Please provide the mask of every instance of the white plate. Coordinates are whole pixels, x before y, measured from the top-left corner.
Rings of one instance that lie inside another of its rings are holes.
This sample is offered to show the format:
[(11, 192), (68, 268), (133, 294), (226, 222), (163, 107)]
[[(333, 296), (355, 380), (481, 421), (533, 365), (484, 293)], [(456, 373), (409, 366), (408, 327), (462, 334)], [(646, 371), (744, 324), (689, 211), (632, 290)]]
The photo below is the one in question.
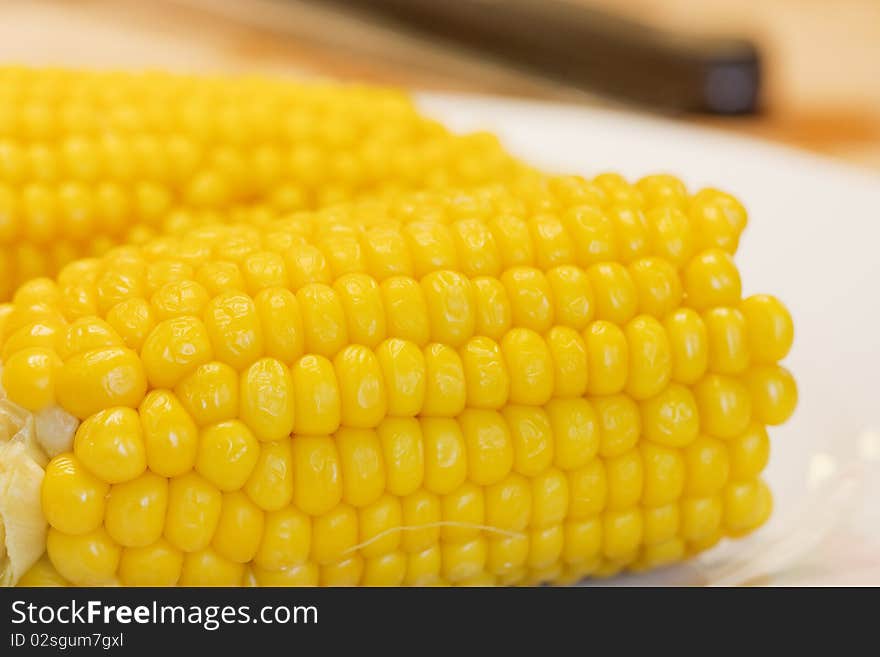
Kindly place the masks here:
[[(724, 583), (757, 581), (792, 583), (880, 583), (880, 543), (871, 543), (880, 533), (878, 482), (880, 471), (880, 176), (793, 150), (659, 119), (573, 106), (470, 96), (424, 95), (418, 99), (425, 110), (458, 130), (486, 129), (497, 133), (511, 151), (546, 170), (591, 175), (611, 169), (632, 178), (665, 171), (679, 176), (692, 188), (713, 185), (737, 195), (750, 211), (750, 222), (736, 257), (743, 276), (744, 294), (767, 291), (780, 297), (790, 309), (796, 325), (796, 342), (786, 363), (799, 381), (799, 409), (787, 425), (771, 430), (772, 456), (767, 475), (776, 499), (776, 511), (768, 526), (733, 551), (717, 550), (692, 567), (668, 569), (660, 581), (688, 583), (695, 579)], [(626, 580), (642, 584), (659, 580), (657, 575)]]

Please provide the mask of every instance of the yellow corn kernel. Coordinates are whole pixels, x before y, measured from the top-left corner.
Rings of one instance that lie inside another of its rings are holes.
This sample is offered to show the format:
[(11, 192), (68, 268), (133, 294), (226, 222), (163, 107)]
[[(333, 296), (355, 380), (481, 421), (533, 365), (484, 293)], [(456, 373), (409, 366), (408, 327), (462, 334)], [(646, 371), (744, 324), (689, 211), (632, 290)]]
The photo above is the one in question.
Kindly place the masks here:
[(532, 477), (544, 471), (554, 460), (554, 433), (549, 416), (543, 408), (509, 405), (503, 409), (502, 414), (509, 427), (514, 454), (513, 470), (527, 477)]
[(214, 355), (209, 334), (204, 324), (194, 317), (184, 316), (163, 321), (157, 324), (145, 339), (141, 352), (141, 357), (147, 378), (153, 387), (172, 388), (180, 381), (198, 367), (210, 361)]
[(238, 420), (230, 420), (214, 424), (204, 428), (201, 432), (195, 466), (195, 470), (221, 491), (231, 491), (240, 489), (247, 482), (259, 458), (259, 443), (247, 426)]
[(736, 482), (728, 484), (722, 493), (723, 509), (723, 523), (726, 531), (735, 536), (749, 532), (763, 523), (769, 515), (772, 504), (772, 500), (769, 490), (761, 480), (751, 480), (744, 482)]
[(644, 484), (641, 501), (643, 506), (650, 508), (668, 505), (677, 500), (681, 497), (686, 481), (686, 461), (679, 450), (648, 443), (640, 446), (644, 475)]
[(244, 489), (249, 497), (261, 508), (268, 511), (278, 510), (290, 503), (293, 497), (293, 468), (291, 442), (288, 438), (280, 441), (261, 444), (258, 458)]
[(407, 528), (401, 535), (401, 546), (403, 550), (411, 554), (421, 552), (438, 543), (440, 532), (439, 524), (442, 519), (441, 506), (439, 498), (426, 490), (420, 489), (402, 499), (403, 527)]
[(288, 286), (288, 277), (284, 259), (279, 254), (268, 251), (262, 251), (251, 254), (244, 259), (241, 268), (247, 289), (252, 296), (267, 288), (283, 288)]
[(360, 554), (368, 558), (377, 557), (396, 551), (401, 542), (402, 525), (403, 521), (401, 499), (391, 494), (384, 494), (376, 501), (358, 510), (358, 517)]
[(526, 564), (532, 569), (540, 571), (548, 571), (537, 576), (538, 581), (549, 582), (555, 580), (557, 575), (549, 573), (559, 562), (564, 546), (564, 530), (562, 525), (558, 524), (543, 528), (534, 529), (529, 532), (529, 556)]
[(140, 350), (144, 342), (156, 323), (152, 308), (145, 300), (138, 298), (132, 298), (118, 303), (109, 310), (106, 317), (108, 323), (122, 339), (129, 349)]
[(532, 330), (524, 328), (514, 328), (507, 332), (501, 342), (501, 348), (510, 378), (510, 402), (515, 404), (534, 405), (542, 405), (550, 399), (554, 390), (554, 371), (551, 354), (544, 340)]
[(599, 320), (589, 325), (583, 334), (587, 346), (588, 376), (588, 393), (592, 395), (608, 395), (617, 393), (622, 391), (627, 380), (629, 365), (628, 347), (625, 334), (618, 326), (607, 321)]
[(385, 474), (382, 459), (382, 448), (377, 434), (374, 430), (341, 428), (334, 437), (339, 455), (344, 501), (351, 506), (358, 507), (369, 505), (380, 497), (385, 488)]
[(325, 284), (330, 284), (330, 268), (323, 253), (317, 248), (308, 244), (298, 244), (284, 252), (284, 258), (292, 289), (297, 290), (312, 283)]
[(485, 336), (496, 341), (500, 340), (512, 325), (512, 312), (505, 288), (498, 278), (478, 277), (472, 280), (475, 299), (475, 334)]
[[(31, 347), (17, 351), (3, 364), (2, 383), (5, 392), (12, 401), (30, 410), (36, 411), (54, 404), (56, 391), (56, 379), (64, 378), (64, 372), (58, 373), (62, 363), (55, 352), (45, 348)], [(62, 402), (70, 402), (69, 396), (63, 395)]]
[(381, 290), (373, 278), (361, 273), (352, 273), (343, 276), (336, 280), (333, 286), (340, 299), (347, 319), (348, 337), (351, 342), (363, 345), (372, 349), (385, 337), (385, 313), (383, 307)]
[(665, 326), (669, 340), (672, 356), (672, 368), (671, 379), (679, 383), (686, 384), (696, 383), (704, 374), (708, 368), (709, 356), (709, 339), (705, 323), (694, 310), (681, 308), (669, 315), (665, 321)]
[(92, 474), (72, 454), (60, 454), (51, 460), (46, 467), (41, 489), (41, 502), (43, 514), (50, 525), (60, 531), (70, 535), (78, 535), (92, 532), (101, 526), (105, 508), (105, 497), (109, 489), (108, 484)]
[(357, 586), (362, 580), (364, 572), (364, 560), (359, 554), (341, 561), (321, 567), (320, 572), (320, 585), (329, 587), (338, 586)]
[(305, 346), (303, 320), (296, 297), (289, 289), (272, 287), (261, 291), (255, 295), (254, 302), (262, 330), (266, 355), (286, 363), (293, 363), (303, 354)]
[(62, 326), (48, 318), (24, 326), (7, 337), (0, 353), (0, 357), (5, 362), (16, 352), (23, 349), (39, 347), (66, 356), (64, 342), (65, 332)]
[(120, 558), (120, 547), (114, 542), (103, 528), (100, 527), (92, 532), (74, 536), (63, 533), (54, 528), (50, 528), (46, 540), (47, 553), (53, 565), (64, 579), (76, 586), (97, 586), (111, 583), (116, 573)]
[(424, 349), (427, 377), (424, 403), (421, 415), (429, 417), (453, 417), (459, 414), (465, 405), (467, 390), (462, 361), (457, 352), (447, 344), (431, 343)]
[(624, 394), (619, 394), (600, 397), (596, 397), (591, 400), (598, 419), (600, 439), (599, 454), (605, 458), (620, 455), (635, 446), (641, 433), (641, 419), (639, 407), (633, 399)]
[(334, 432), (339, 427), (341, 416), (341, 407), (339, 387), (332, 363), (324, 357), (315, 355), (306, 355), (297, 360), (291, 370), (294, 387), (294, 433), (299, 434), (328, 434)]
[(591, 403), (585, 399), (553, 399), (545, 406), (550, 422), (554, 439), (554, 464), (562, 470), (573, 470), (581, 467), (590, 461), (597, 453), (600, 442), (598, 419)]
[(638, 306), (637, 289), (628, 269), (618, 262), (604, 262), (591, 266), (587, 271), (595, 295), (596, 307), (596, 316), (598, 320), (604, 320), (620, 325), (624, 324), (632, 318), (636, 313)]
[(244, 579), (244, 565), (225, 559), (210, 548), (185, 554), (178, 585), (191, 587), (196, 586), (240, 586)]
[(584, 467), (568, 472), (569, 484), (569, 519), (585, 519), (596, 515), (605, 509), (609, 494), (609, 479), (604, 462), (600, 459), (594, 459)]
[(602, 543), (602, 522), (599, 516), (582, 520), (568, 520), (563, 527), (564, 541), (562, 556), (563, 561), (568, 564), (582, 564), (592, 561), (597, 558), (601, 551)]
[(239, 267), (234, 263), (221, 260), (206, 262), (197, 269), (195, 275), (196, 281), (204, 287), (212, 297), (223, 292), (234, 290), (244, 291), (246, 286)]
[(352, 551), (358, 540), (358, 518), (356, 510), (345, 504), (340, 504), (333, 509), (313, 519), (311, 555), (312, 559), (320, 565), (324, 565), (341, 560)]
[(643, 509), (643, 541), (645, 545), (655, 545), (663, 543), (676, 537), (679, 531), (680, 521), (680, 511), (678, 503), (673, 502), (665, 505)]
[(488, 549), (485, 567), (487, 571), (497, 575), (514, 575), (527, 561), (529, 550), (529, 538), (525, 535), (499, 536), (489, 535), (488, 540)]
[(551, 354), (554, 370), (553, 380), (555, 384), (554, 397), (580, 397), (586, 392), (588, 383), (588, 371), (587, 348), (584, 340), (577, 331), (569, 327), (555, 326), (546, 335), (546, 342)]
[(764, 426), (753, 422), (743, 433), (727, 441), (730, 479), (734, 481), (742, 481), (755, 478), (765, 467), (769, 459), (770, 446), (767, 432)]
[(689, 215), (694, 223), (701, 248), (718, 247), (732, 254), (736, 252), (740, 234), (747, 224), (747, 215), (745, 210), (739, 202), (731, 196), (715, 189), (707, 188), (698, 192), (691, 200), (689, 211)]
[(784, 423), (793, 413), (797, 404), (798, 394), (796, 382), (788, 370), (780, 366), (759, 366), (749, 371), (744, 378), (752, 403), (755, 419), (763, 424), (770, 425), (778, 425)]
[(387, 336), (410, 341), (419, 346), (425, 345), (430, 338), (430, 329), (424, 293), (418, 282), (408, 277), (395, 276), (385, 279), (380, 286), (386, 317)]
[(182, 570), (184, 555), (165, 540), (160, 538), (155, 544), (142, 547), (127, 547), (122, 549), (118, 570), (118, 577), (121, 584), (125, 586), (173, 586), (177, 584)]
[(569, 327), (582, 332), (594, 318), (596, 305), (595, 296), (589, 276), (579, 267), (567, 265), (551, 268), (546, 274), (547, 280), (550, 286), (554, 309), (555, 320), (557, 324)]
[(475, 303), (473, 287), (469, 279), (454, 271), (445, 270), (430, 273), (422, 279), (421, 286), (424, 294), (431, 337), (433, 341), (457, 348), (473, 335), (475, 326)]
[(522, 532), (530, 523), (532, 512), (531, 487), (528, 480), (516, 473), (511, 473), (506, 479), (485, 488), (486, 520), (488, 525), (498, 529), (513, 532)]
[(680, 306), (683, 294), (682, 285), (675, 267), (663, 258), (648, 257), (638, 259), (630, 264), (628, 268), (634, 284), (638, 301), (638, 313), (646, 314), (662, 320)]
[(624, 329), (629, 351), (629, 372), (626, 387), (627, 393), (637, 400), (650, 398), (663, 390), (670, 380), (672, 365), (672, 354), (664, 327), (653, 317), (642, 315), (631, 320)]
[(742, 301), (740, 309), (745, 318), (751, 357), (755, 363), (772, 364), (782, 359), (789, 353), (794, 337), (794, 330), (791, 316), (783, 304), (771, 295), (754, 295)]
[(319, 516), (328, 512), (340, 503), (343, 495), (343, 486), (340, 457), (335, 441), (331, 437), (297, 436), (292, 442), (294, 494), (293, 499), (296, 507), (311, 515)]
[(536, 247), (537, 264), (543, 271), (558, 265), (571, 264), (574, 260), (574, 244), (565, 229), (561, 221), (555, 216), (551, 214), (540, 214), (532, 219), (529, 223), (531, 236)]
[(147, 463), (150, 470), (162, 476), (173, 477), (188, 472), (195, 464), (198, 447), (198, 430), (195, 424), (175, 395), (165, 390), (154, 390), (147, 395), (139, 407), (139, 414)]
[(77, 458), (87, 469), (104, 481), (111, 483), (122, 483), (138, 477), (147, 467), (143, 434), (138, 413), (130, 408), (112, 408), (91, 416), (78, 427), (75, 435), (73, 448)]
[(466, 409), (458, 418), (465, 443), (468, 479), (479, 485), (489, 485), (501, 480), (511, 471), (514, 458), (514, 451), (508, 427), (503, 418), (497, 411), (470, 409)]
[(214, 361), (199, 366), (191, 373), (183, 378), (175, 388), (175, 394), (192, 419), (200, 426), (206, 426), (215, 423), (236, 418), (239, 413), (239, 382), (237, 373), (233, 368), (224, 363)]
[(701, 420), (696, 399), (690, 389), (678, 384), (672, 383), (664, 391), (652, 398), (640, 403), (642, 432), (645, 438), (659, 444), (671, 447), (683, 447), (690, 443), (697, 437)]
[(407, 417), (417, 415), (423, 406), (426, 386), (426, 369), (425, 358), (418, 346), (411, 342), (397, 338), (389, 338), (381, 343), (376, 350), (376, 354), (385, 386), (387, 401), (387, 413), (391, 416)]
[(645, 472), (641, 450), (637, 448), (618, 456), (605, 460), (605, 468), (607, 483), (607, 502), (606, 506), (608, 510), (620, 510), (627, 509), (637, 504), (641, 498), (644, 490)]
[(569, 482), (566, 474), (556, 468), (552, 468), (532, 479), (532, 512), (530, 526), (538, 529), (561, 524), (567, 516), (569, 503)]
[(687, 191), (683, 183), (673, 176), (665, 174), (656, 174), (646, 176), (637, 181), (636, 187), (641, 193), (648, 207), (664, 206), (685, 207), (688, 199)]
[(168, 500), (168, 480), (150, 472), (146, 472), (138, 478), (128, 482), (116, 484), (111, 487), (107, 498), (104, 525), (109, 535), (120, 545), (130, 547), (143, 547), (151, 544), (161, 538)]
[[(115, 347), (86, 351), (69, 359), (58, 373), (56, 391), (59, 403), (67, 410), (82, 420), (101, 410), (114, 406), (137, 407), (143, 399), (147, 386), (146, 368), (131, 350)], [(7, 387), (7, 392), (14, 401), (13, 392)], [(5, 364), (4, 375), (9, 369), (11, 364)]]
[(428, 586), (439, 582), (442, 556), (439, 545), (433, 545), (420, 552), (408, 553), (407, 558), (406, 572), (403, 583), (408, 586)]
[(653, 254), (666, 259), (678, 268), (684, 266), (692, 257), (696, 242), (692, 223), (689, 217), (680, 209), (668, 206), (663, 206), (650, 209), (646, 215), (651, 231), (651, 241)]
[(449, 418), (426, 418), (421, 421), (424, 450), (424, 485), (428, 491), (441, 495), (450, 493), (463, 483), (468, 474), (467, 446), (461, 427), (457, 421)]
[(750, 359), (746, 321), (743, 313), (734, 308), (721, 307), (712, 309), (704, 313), (703, 318), (706, 326), (708, 341), (709, 363), (709, 371), (720, 374), (738, 374), (744, 372), (748, 366)]
[(499, 253), (502, 263), (502, 270), (521, 265), (529, 266), (534, 264), (534, 249), (527, 222), (516, 216), (503, 214), (489, 221), (489, 227), (498, 246)]
[(348, 343), (346, 319), (342, 303), (338, 294), (330, 287), (321, 283), (310, 283), (297, 290), (296, 297), (302, 315), (306, 352), (331, 358)]
[(510, 382), (501, 350), (496, 342), (486, 337), (478, 336), (469, 340), (460, 351), (467, 391), (467, 406), (474, 408), (499, 409), (503, 407), (508, 399)]
[(618, 246), (613, 221), (600, 210), (586, 205), (569, 209), (562, 217), (562, 221), (575, 244), (575, 251), (580, 267), (587, 268), (596, 263), (617, 261)]
[(247, 367), (263, 354), (263, 342), (261, 326), (254, 302), (249, 296), (236, 292), (227, 292), (214, 297), (209, 303), (205, 312), (205, 327), (213, 348), (213, 352), (216, 358), (240, 371)]
[(690, 261), (683, 271), (684, 285), (688, 305), (700, 311), (718, 307), (734, 307), (739, 304), (741, 295), (741, 283), (739, 273), (730, 254), (720, 248), (705, 250)]
[(333, 361), (339, 386), (342, 414), (341, 419), (344, 426), (359, 428), (371, 428), (376, 426), (386, 414), (387, 400), (384, 382), (379, 362), (373, 351), (361, 345), (351, 344), (339, 351)]
[(528, 267), (517, 267), (506, 270), (500, 279), (504, 286), (510, 303), (513, 326), (525, 328), (541, 333), (545, 332), (552, 326), (554, 318), (554, 310), (551, 293), (551, 287), (543, 272), (539, 269)]
[[(109, 324), (100, 319), (93, 317), (83, 317), (69, 325), (64, 332), (63, 343), (59, 351), (62, 358), (66, 359), (90, 350), (114, 346), (123, 346), (123, 341)], [(4, 347), (9, 346), (8, 341)]]
[(743, 383), (734, 378), (720, 375), (708, 375), (694, 387), (694, 394), (699, 412), (701, 426), (706, 433), (721, 438), (731, 438), (743, 432), (749, 424), (752, 414), (752, 403), (748, 389)]
[(219, 520), (211, 544), (214, 551), (220, 556), (233, 562), (244, 563), (250, 562), (256, 554), (261, 542), (264, 526), (264, 512), (241, 491), (223, 493)]
[(422, 432), (420, 422), (413, 418), (387, 418), (376, 428), (382, 449), (382, 458), (385, 468), (387, 489), (393, 496), (404, 497), (415, 491), (422, 485), (424, 474), (424, 452)]
[(689, 498), (682, 501), (680, 507), (681, 528), (680, 533), (685, 540), (692, 542), (705, 540), (715, 535), (721, 525), (723, 517), (723, 505), (721, 496), (710, 496), (699, 498)]
[(268, 570), (255, 566), (253, 570), (256, 582), (260, 586), (277, 586), (304, 587), (315, 586), (319, 585), (319, 570), (316, 564), (308, 562), (301, 565), (279, 570)]
[(406, 575), (408, 559), (406, 554), (398, 551), (367, 559), (365, 563), (362, 582), (362, 586), (400, 586)]
[(441, 552), (442, 565), (441, 572), (444, 579), (452, 583), (463, 582), (480, 574), (484, 569), (487, 559), (488, 547), (486, 538), (478, 537), (468, 541), (453, 543), (441, 543)]
[(473, 219), (464, 219), (453, 223), (450, 227), (455, 249), (462, 272), (469, 277), (482, 276), (497, 276), (501, 271), (501, 256), (494, 236), (484, 221)]
[(603, 514), (602, 545), (602, 553), (606, 558), (617, 561), (623, 561), (633, 558), (643, 535), (643, 522), (641, 510), (629, 508), (625, 510), (607, 511)]
[(728, 449), (724, 442), (708, 436), (700, 436), (683, 450), (684, 461), (686, 469), (685, 486), (685, 491), (688, 497), (702, 497), (714, 494), (725, 486), (728, 480), (730, 469), (730, 461), (728, 457)]
[(290, 435), (294, 426), (294, 391), (293, 380), (289, 369), (281, 362), (272, 358), (262, 358), (251, 365), (241, 376), (239, 416), (253, 432), (257, 439), (265, 442), (280, 440)]
[(293, 507), (287, 507), (265, 514), (263, 534), (253, 562), (262, 569), (273, 571), (293, 568), (305, 564), (312, 548), (313, 527), (312, 520), (302, 512)]
[(186, 552), (190, 552), (203, 549), (209, 545), (217, 525), (221, 511), (222, 499), (220, 491), (199, 475), (193, 472), (170, 479), (168, 490), (168, 511), (165, 522), (164, 537), (175, 547)]

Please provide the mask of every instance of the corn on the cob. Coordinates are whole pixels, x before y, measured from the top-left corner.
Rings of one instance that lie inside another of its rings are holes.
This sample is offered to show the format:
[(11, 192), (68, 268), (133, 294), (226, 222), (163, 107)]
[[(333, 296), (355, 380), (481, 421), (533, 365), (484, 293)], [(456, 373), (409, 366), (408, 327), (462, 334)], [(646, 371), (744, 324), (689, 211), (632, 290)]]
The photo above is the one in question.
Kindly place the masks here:
[(283, 81), (257, 78), (214, 78), (156, 73), (128, 73), (0, 68), (0, 287), (0, 301), (26, 279), (53, 274), (68, 261), (102, 252), (113, 245), (164, 232), (182, 212), (207, 212), (255, 202), (279, 212), (318, 207), (371, 191), (467, 186), (508, 179), (522, 167), (506, 154), (491, 134), (454, 135), (439, 124), (420, 115), (406, 94), (390, 89)]
[[(16, 506), (0, 506), (7, 533), (6, 582), (16, 582), (44, 550), (62, 579), (78, 584), (170, 585), (255, 584), (498, 584), (563, 582), (668, 564), (760, 526), (771, 512), (771, 495), (759, 476), (768, 458), (767, 426), (786, 421), (798, 396), (792, 376), (777, 363), (789, 350), (794, 332), (787, 310), (770, 295), (741, 298), (741, 282), (732, 258), (747, 217), (735, 199), (711, 189), (690, 196), (673, 177), (653, 176), (633, 185), (606, 174), (593, 181), (559, 177), (512, 189), (491, 188), (472, 193), (425, 193), (295, 215), (267, 223), (205, 226), (70, 264), (56, 278), (27, 282), (0, 312), (4, 428), (3, 468), (25, 482)], [(25, 581), (49, 578), (44, 560)]]

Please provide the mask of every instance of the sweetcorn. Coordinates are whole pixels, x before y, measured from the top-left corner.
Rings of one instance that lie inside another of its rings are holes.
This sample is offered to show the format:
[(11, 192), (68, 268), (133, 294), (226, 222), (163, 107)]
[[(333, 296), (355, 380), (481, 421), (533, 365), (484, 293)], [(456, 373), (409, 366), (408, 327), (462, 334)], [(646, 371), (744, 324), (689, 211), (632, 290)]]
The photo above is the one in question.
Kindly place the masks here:
[[(732, 259), (747, 218), (741, 205), (716, 189), (689, 195), (675, 178), (657, 175), (632, 184), (610, 173), (589, 181), (576, 178), (535, 179), (517, 186), (387, 195), (274, 220), (206, 225), (67, 265), (56, 278), (26, 282), (0, 311), (5, 404), (30, 423), (35, 450), (17, 456), (40, 480), (28, 519), (43, 535), (6, 555), (6, 581), (42, 581), (49, 563), (60, 578), (75, 584), (172, 585), (465, 585), (562, 583), (667, 565), (759, 527), (771, 513), (771, 493), (759, 476), (768, 459), (768, 426), (786, 421), (798, 399), (794, 379), (780, 363), (793, 343), (792, 319), (780, 301), (762, 294), (742, 299), (740, 278)], [(2, 516), (9, 537), (22, 520), (7, 510)]]

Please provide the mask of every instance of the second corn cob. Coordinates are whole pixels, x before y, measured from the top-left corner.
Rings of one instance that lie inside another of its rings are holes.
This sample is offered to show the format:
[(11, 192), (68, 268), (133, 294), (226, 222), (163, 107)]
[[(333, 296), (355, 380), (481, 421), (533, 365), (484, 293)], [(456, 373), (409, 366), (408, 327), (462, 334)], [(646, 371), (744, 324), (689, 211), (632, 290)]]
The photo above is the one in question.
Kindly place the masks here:
[(29, 278), (53, 274), (71, 259), (99, 254), (111, 246), (165, 232), (179, 210), (225, 217), (231, 207), (256, 203), (276, 213), (318, 207), (370, 192), (394, 189), (464, 187), (511, 179), (522, 167), (503, 151), (495, 138), (487, 134), (455, 136), (439, 124), (420, 115), (407, 95), (397, 90), (244, 77), (211, 78), (154, 72), (138, 73), (98, 72), (0, 67), (0, 300)]
[[(766, 426), (784, 422), (796, 404), (795, 382), (778, 363), (791, 347), (792, 325), (785, 307), (768, 295), (741, 298), (741, 280), (731, 257), (746, 219), (741, 207), (729, 196), (708, 189), (690, 197), (676, 179), (655, 176), (636, 187), (609, 175), (595, 182), (557, 178), (523, 189), (417, 195), (299, 214), (263, 225), (206, 226), (69, 265), (55, 281), (37, 280), (23, 286), (2, 312), (3, 470), (36, 487), (18, 486), (22, 498), (0, 508), (7, 538), (5, 580), (16, 582), (47, 547), (50, 567), (75, 584), (493, 584), (559, 582), (670, 563), (759, 526), (771, 512), (770, 493), (759, 477), (769, 455)], [(27, 579), (54, 578), (44, 560)], [(596, 199), (617, 197), (605, 211)], [(9, 537), (29, 539), (25, 550)]]

